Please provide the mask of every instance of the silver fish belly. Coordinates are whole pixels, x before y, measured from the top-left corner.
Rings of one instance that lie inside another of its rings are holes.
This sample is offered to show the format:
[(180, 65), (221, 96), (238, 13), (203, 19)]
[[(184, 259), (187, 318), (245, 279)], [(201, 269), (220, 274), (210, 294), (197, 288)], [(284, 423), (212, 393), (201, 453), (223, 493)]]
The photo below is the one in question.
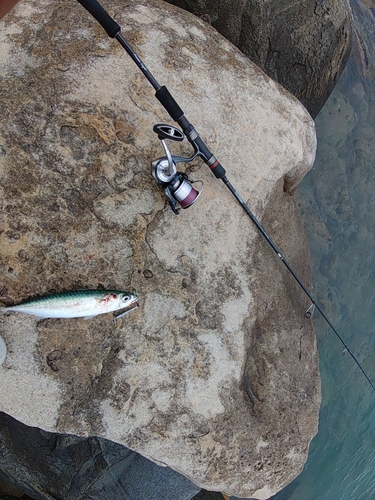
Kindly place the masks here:
[(137, 302), (138, 298), (136, 292), (131, 293), (123, 291), (111, 290), (97, 290), (86, 289), (47, 295), (43, 297), (29, 300), (17, 305), (11, 306), (0, 306), (0, 312), (3, 313), (10, 311), (21, 312), (36, 316), (40, 318), (77, 318), (82, 317), (87, 319), (98, 315), (123, 309)]

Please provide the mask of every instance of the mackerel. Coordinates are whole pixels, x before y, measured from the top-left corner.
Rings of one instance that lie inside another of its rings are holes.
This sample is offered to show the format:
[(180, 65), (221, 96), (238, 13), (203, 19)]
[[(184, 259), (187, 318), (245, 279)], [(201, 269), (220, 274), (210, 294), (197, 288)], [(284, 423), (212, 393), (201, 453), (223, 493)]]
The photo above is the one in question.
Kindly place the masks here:
[[(103, 290), (84, 289), (48, 295), (38, 298), (28, 300), (16, 305), (10, 306), (0, 303), (0, 315), (10, 311), (26, 313), (41, 318), (77, 318), (81, 317), (88, 319), (97, 315), (115, 311), (126, 308), (136, 303), (136, 306), (127, 312), (138, 307), (138, 298), (135, 290), (131, 293), (123, 291), (111, 290)], [(122, 313), (115, 318), (117, 319), (127, 313)]]

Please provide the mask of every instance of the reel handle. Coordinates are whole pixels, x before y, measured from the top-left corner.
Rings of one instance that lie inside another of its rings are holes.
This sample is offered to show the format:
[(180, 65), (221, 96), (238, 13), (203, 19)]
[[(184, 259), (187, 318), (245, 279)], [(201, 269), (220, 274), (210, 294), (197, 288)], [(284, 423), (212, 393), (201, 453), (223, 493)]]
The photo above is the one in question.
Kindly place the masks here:
[(158, 135), (159, 139), (168, 139), (179, 142), (184, 140), (184, 135), (179, 129), (167, 124), (157, 124), (153, 126), (153, 131)]
[(120, 26), (114, 21), (99, 3), (95, 0), (77, 0), (100, 24), (111, 38), (115, 38), (116, 36), (121, 30)]

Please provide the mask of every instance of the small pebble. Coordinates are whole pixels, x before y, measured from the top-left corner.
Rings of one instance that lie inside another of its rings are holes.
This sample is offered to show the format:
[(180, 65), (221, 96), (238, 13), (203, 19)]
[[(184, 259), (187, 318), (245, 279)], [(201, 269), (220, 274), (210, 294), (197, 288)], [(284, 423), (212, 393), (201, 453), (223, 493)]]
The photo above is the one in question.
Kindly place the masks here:
[(6, 345), (2, 337), (0, 335), (0, 366), (4, 362), (6, 355), (7, 350)]

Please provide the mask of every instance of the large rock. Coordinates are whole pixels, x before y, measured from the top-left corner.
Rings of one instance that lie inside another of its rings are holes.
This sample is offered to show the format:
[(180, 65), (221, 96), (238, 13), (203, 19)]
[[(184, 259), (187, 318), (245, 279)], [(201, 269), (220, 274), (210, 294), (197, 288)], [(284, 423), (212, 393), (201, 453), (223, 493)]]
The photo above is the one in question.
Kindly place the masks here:
[(301, 101), (309, 111), (313, 117), (317, 115), (333, 89), (344, 68), (350, 54), (352, 38), (352, 16), (348, 0), (266, 0), (202, 0), (196, 2), (189, 0), (166, 0), (171, 3), (188, 10), (208, 21), (224, 36), (234, 44), (272, 78), (280, 83)]
[[(0, 370), (0, 409), (23, 423), (53, 432), (100, 436), (121, 443), (158, 463), (168, 465), (202, 487), (239, 496), (267, 498), (288, 483), (303, 469), (310, 441), (317, 431), (320, 391), (317, 352), (313, 325), (303, 317), (308, 302), (223, 183), (216, 180), (200, 160), (189, 167), (192, 179), (203, 179), (205, 189), (196, 204), (176, 217), (169, 208), (165, 196), (150, 175), (150, 162), (163, 153), (152, 126), (169, 120), (140, 71), (117, 43), (110, 39), (78, 3), (25, 0), (1, 25), (0, 45), (2, 73), (0, 111), (7, 119), (0, 122), (1, 228), (1, 296), (8, 304), (38, 294), (87, 287), (138, 289), (141, 308), (114, 324), (108, 314), (89, 320), (38, 320), (34, 317), (12, 313), (2, 318), (1, 333), (7, 343), (8, 355)], [(129, 1), (126, 6), (119, 0), (106, 5), (157, 79), (168, 86), (196, 128), (227, 169), (228, 177), (261, 220), (304, 281), (309, 281), (307, 244), (292, 191), (313, 163), (316, 147), (314, 125), (304, 106), (261, 71), (211, 27), (190, 14), (158, 1)], [(190, 155), (191, 146), (173, 144), (173, 151)]]
[[(65, 500), (75, 500), (79, 498), (94, 500), (117, 500), (124, 497), (126, 491), (126, 500), (163, 500), (168, 499), (189, 500), (201, 490), (186, 478), (167, 467), (161, 467), (121, 445), (105, 439), (93, 436), (85, 438), (76, 436), (51, 433), (35, 428), (28, 427), (7, 415), (0, 413), (0, 498), (4, 499), (6, 485), (9, 493), (19, 497), (24, 493), (30, 495), (29, 500), (52, 500), (58, 498)], [(14, 491), (9, 490), (12, 485)]]

